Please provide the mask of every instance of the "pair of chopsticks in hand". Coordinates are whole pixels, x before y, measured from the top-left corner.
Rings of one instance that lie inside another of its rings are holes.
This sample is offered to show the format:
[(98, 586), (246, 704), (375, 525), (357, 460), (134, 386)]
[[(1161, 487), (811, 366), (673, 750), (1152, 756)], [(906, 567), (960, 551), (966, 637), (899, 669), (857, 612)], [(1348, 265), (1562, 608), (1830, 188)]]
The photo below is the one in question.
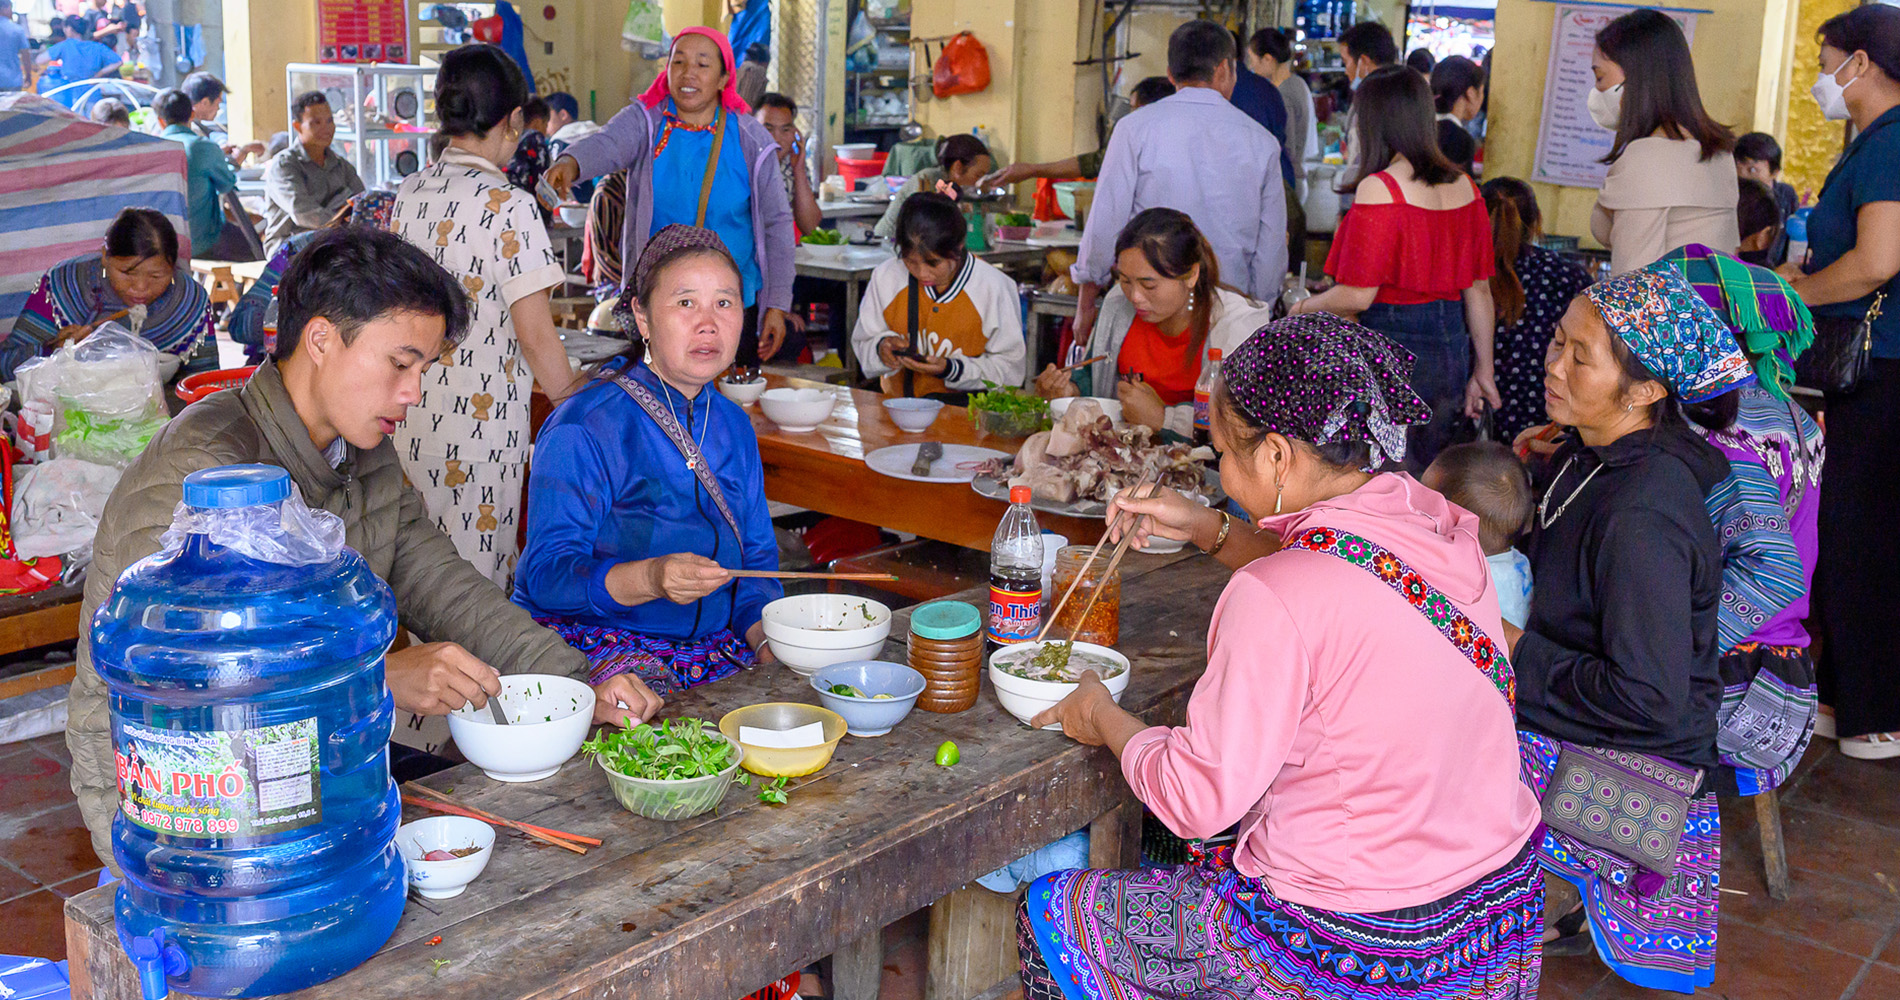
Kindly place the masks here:
[[(593, 838), (513, 821), (474, 807), (461, 804), (446, 794), (410, 781), (404, 787), (403, 802), (420, 808), (477, 819), (495, 825), (515, 830), (537, 840), (580, 854), (587, 853), (588, 846), (600, 846), (603, 841)], [(413, 796), (409, 792), (420, 793)]]
[[(1114, 528), (1123, 518), (1124, 511), (1117, 509), (1101, 537), (1046, 619), (1036, 641), (1040, 642), (1044, 640), (1075, 589), (1087, 575)], [(1114, 550), (1103, 576), (1104, 580), (1114, 574), (1130, 545), (1139, 525), (1139, 518), (1146, 515), (1138, 515), (1133, 523), (1128, 524), (1122, 538)], [(1099, 582), (1093, 589), (1088, 603), (1072, 628), (1068, 640), (1071, 645), (1104, 588)], [(1153, 497), (1155, 488), (1159, 485), (1160, 474), (1156, 472), (1151, 480), (1149, 473), (1144, 473), (1134, 488), (1138, 499)]]

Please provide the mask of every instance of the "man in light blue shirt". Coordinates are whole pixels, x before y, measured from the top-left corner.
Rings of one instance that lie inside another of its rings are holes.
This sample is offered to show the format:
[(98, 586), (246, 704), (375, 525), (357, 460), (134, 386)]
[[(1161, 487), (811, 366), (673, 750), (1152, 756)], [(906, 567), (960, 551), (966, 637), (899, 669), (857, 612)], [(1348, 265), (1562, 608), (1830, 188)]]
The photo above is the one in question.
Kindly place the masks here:
[(13, 0), (0, 0), (0, 91), (17, 91), (24, 88), (30, 47), (27, 29), (15, 20)]
[(213, 257), (225, 224), (222, 204), (223, 194), (236, 188), (237, 174), (216, 142), (199, 136), (190, 126), (193, 109), (192, 100), (180, 90), (168, 89), (154, 97), (153, 106), (165, 124), (161, 137), (181, 143), (187, 151), (188, 218), (193, 257)]
[(1196, 20), (1179, 26), (1168, 41), (1169, 75), (1177, 93), (1128, 114), (1116, 125), (1105, 154), (1072, 277), (1082, 288), (1076, 324), (1076, 338), (1085, 339), (1095, 318), (1095, 298), (1112, 279), (1116, 238), (1131, 218), (1150, 207), (1167, 207), (1186, 213), (1207, 239), (1218, 260), (1221, 280), (1262, 302), (1278, 297), (1287, 268), (1286, 205), (1279, 144), (1268, 130), (1231, 103), (1237, 49), (1232, 34), (1214, 22)]
[[(37, 56), (36, 62), (45, 68), (38, 85), (39, 92), (46, 93), (64, 85), (88, 80), (117, 77), (122, 60), (112, 49), (91, 39), (91, 28), (84, 17), (74, 16), (57, 23), (65, 30), (66, 38), (50, 46)], [(55, 99), (70, 107), (85, 93), (84, 87), (56, 95)]]

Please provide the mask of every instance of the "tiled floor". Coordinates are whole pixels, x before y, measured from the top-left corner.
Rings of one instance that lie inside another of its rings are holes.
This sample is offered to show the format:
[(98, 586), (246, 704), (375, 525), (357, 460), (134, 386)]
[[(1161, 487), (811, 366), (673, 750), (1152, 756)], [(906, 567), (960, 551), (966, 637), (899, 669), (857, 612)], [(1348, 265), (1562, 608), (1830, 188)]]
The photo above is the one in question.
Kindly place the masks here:
[[(1844, 759), (1831, 742), (1818, 740), (1782, 797), (1783, 821), (1793, 875), (1792, 898), (1778, 903), (1767, 897), (1753, 805), (1746, 800), (1724, 804), (1723, 885), (1746, 895), (1724, 894), (1716, 985), (1701, 996), (1747, 1000), (1894, 1000), (1900, 997), (1900, 759), (1875, 763)], [(64, 737), (57, 735), (0, 747), (0, 928), (6, 929), (5, 952), (63, 958), (61, 899), (95, 883), (99, 867), (69, 791)], [(1559, 1000), (1624, 1000), (1673, 995), (1631, 987), (1609, 974), (1595, 958), (1552, 958), (1544, 964), (1542, 996)], [(887, 929), (883, 1000), (921, 1000), (924, 980), (924, 922), (920, 913)]]

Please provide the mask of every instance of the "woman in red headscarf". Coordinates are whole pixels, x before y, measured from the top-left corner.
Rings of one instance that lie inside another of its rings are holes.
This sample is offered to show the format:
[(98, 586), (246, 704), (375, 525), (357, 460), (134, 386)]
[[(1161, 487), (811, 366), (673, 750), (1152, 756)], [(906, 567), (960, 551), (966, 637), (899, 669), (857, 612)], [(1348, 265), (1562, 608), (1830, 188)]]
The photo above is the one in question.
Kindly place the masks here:
[(795, 227), (778, 166), (776, 143), (738, 95), (732, 49), (726, 37), (713, 29), (693, 26), (675, 37), (665, 74), (600, 131), (572, 145), (544, 176), (563, 195), (575, 181), (627, 170), (624, 219), (619, 237), (622, 261), (637, 261), (649, 237), (671, 223), (698, 226), (715, 231), (732, 253), (742, 275), (746, 321), (737, 360), (748, 365), (773, 356), (783, 344), (794, 276)]

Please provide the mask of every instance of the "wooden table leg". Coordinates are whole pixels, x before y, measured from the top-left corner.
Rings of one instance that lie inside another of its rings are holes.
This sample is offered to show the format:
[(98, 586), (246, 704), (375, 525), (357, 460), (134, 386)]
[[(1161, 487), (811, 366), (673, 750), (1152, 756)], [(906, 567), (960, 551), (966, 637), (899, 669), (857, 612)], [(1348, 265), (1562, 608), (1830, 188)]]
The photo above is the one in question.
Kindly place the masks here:
[(1090, 825), (1090, 868), (1129, 869), (1139, 867), (1142, 814), (1142, 805), (1130, 794), (1120, 805), (1096, 818)]
[(1790, 890), (1790, 878), (1777, 795), (1772, 789), (1754, 796), (1769, 895), (1774, 901), (1787, 900)]
[(1020, 963), (1016, 941), (1016, 921), (1022, 890), (1004, 895), (971, 883), (932, 904), (929, 916), (927, 973), (924, 1000), (968, 1000), (991, 995), (1000, 986), (1019, 983)]
[(873, 930), (849, 945), (833, 953), (831, 960), (832, 995), (835, 1000), (876, 1000), (880, 991), (883, 960), (882, 929)]

